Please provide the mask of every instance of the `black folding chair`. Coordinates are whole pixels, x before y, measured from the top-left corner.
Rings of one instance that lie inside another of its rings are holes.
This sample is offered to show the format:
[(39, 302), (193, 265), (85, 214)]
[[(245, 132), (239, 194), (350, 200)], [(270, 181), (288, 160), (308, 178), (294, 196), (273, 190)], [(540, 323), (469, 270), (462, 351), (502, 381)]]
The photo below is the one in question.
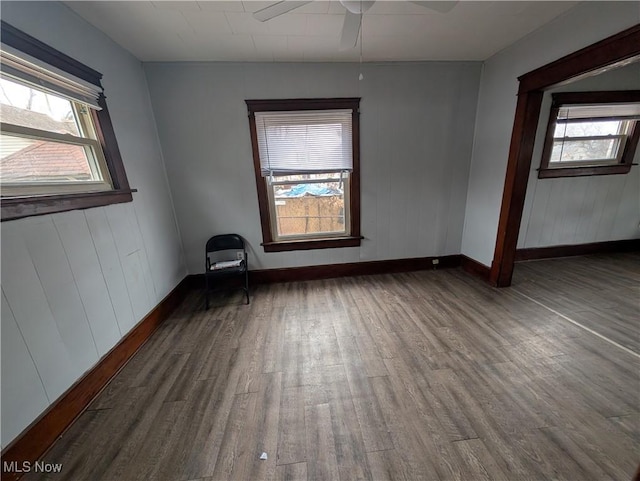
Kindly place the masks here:
[[(213, 236), (206, 242), (205, 263), (206, 267), (205, 274), (205, 289), (206, 309), (209, 309), (209, 291), (213, 292), (226, 289), (243, 289), (246, 295), (246, 304), (249, 304), (248, 270), (247, 265), (247, 253), (244, 240), (238, 234), (226, 234)], [(244, 278), (243, 286), (237, 286), (233, 284), (233, 279)]]

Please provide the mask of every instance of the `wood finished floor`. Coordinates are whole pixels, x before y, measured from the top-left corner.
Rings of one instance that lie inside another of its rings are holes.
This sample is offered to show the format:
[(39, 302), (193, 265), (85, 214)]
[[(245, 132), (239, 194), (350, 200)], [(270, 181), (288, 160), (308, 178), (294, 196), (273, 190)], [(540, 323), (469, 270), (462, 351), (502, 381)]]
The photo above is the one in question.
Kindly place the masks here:
[(542, 262), (526, 262), (517, 264), (514, 288), (536, 299), (545, 305), (569, 317), (575, 321), (640, 354), (640, 333), (639, 322), (640, 284), (639, 280), (640, 254), (623, 254), (591, 256), (555, 259)]
[[(580, 318), (637, 349), (640, 255), (627, 255), (528, 263), (517, 266), (514, 289), (494, 290), (457, 269), (259, 286), (253, 290), (251, 306), (242, 305), (242, 294), (217, 298), (212, 309), (204, 312), (201, 292), (191, 295), (47, 454), (44, 461), (63, 463), (63, 474), (44, 476), (28, 475), (24, 479), (111, 480), (343, 480), (588, 481), (629, 480), (640, 460), (640, 359), (580, 328), (514, 291), (535, 295), (559, 312)], [(257, 459), (263, 451), (269, 454), (266, 462)]]

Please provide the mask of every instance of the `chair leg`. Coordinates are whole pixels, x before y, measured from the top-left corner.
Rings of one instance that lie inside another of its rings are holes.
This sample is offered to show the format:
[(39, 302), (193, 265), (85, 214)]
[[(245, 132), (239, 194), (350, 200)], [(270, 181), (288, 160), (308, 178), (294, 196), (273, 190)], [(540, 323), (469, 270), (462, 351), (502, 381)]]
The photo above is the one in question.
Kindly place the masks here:
[(245, 272), (245, 290), (247, 301), (246, 305), (247, 304), (248, 306), (250, 302), (249, 296), (248, 277), (248, 272)]
[(208, 295), (209, 291), (208, 284), (208, 279), (205, 274), (205, 310), (208, 310), (209, 306), (209, 302)]

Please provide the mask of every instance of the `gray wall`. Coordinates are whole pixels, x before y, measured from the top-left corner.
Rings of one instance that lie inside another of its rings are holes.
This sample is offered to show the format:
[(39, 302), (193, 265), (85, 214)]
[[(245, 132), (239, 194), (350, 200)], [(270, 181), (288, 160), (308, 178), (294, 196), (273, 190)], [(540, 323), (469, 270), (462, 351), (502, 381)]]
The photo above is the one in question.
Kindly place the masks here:
[[(537, 134), (518, 243), (518, 247), (538, 247), (567, 244), (574, 244), (627, 239), (640, 237), (640, 166), (633, 166), (629, 174), (549, 179), (538, 179), (536, 170), (540, 164), (551, 104), (551, 94), (555, 92), (608, 90), (628, 90), (640, 88), (640, 62), (578, 81), (545, 92)], [(636, 150), (634, 164), (640, 162), (640, 150)]]
[[(250, 245), (250, 269), (258, 269), (453, 254), (460, 253), (463, 219), (480, 69), (480, 63), (419, 63), (367, 64), (363, 67), (364, 81), (358, 81), (358, 64), (162, 63), (144, 64), (190, 274), (203, 271), (203, 246), (210, 235), (234, 231), (245, 237)], [(363, 242), (361, 247), (265, 254), (260, 244), (262, 240), (245, 99), (304, 98), (309, 97), (361, 97), (361, 210)]]
[(640, 11), (637, 2), (583, 2), (558, 18), (487, 60), (484, 65), (479, 94), (478, 111), (476, 119), (471, 170), (467, 196), (462, 247), (462, 253), (486, 265), (490, 265), (495, 245), (510, 140), (516, 104), (517, 80), (518, 76), (632, 26), (640, 21)]
[(139, 190), (132, 203), (37, 217), (2, 223), (1, 399), (2, 447), (6, 445), (90, 368), (186, 276), (180, 242), (144, 74), (140, 62), (61, 4), (52, 2), (2, 2), (2, 16), (4, 20), (104, 74), (103, 83), (116, 135), (131, 186)]

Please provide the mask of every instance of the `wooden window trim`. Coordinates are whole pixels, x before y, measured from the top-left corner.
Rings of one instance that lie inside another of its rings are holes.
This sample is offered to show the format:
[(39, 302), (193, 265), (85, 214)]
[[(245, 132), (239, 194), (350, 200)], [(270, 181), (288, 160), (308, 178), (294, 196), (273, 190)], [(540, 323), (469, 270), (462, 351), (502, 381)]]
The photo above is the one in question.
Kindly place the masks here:
[[(360, 222), (360, 155), (359, 106), (360, 98), (327, 98), (323, 99), (287, 99), (265, 100), (246, 100), (249, 116), (249, 122), (253, 156), (254, 170), (259, 207), (263, 240), (261, 244), (266, 252), (274, 252), (349, 247), (356, 247), (361, 245)], [(353, 167), (349, 184), (350, 210), (350, 235), (341, 237), (329, 237), (321, 239), (302, 239), (277, 241), (273, 238), (271, 230), (271, 218), (267, 188), (261, 173), (255, 118), (255, 112), (272, 111), (325, 110), (333, 109), (352, 109), (352, 133)]]
[(632, 91), (609, 91), (587, 92), (567, 92), (552, 94), (552, 103), (545, 138), (541, 163), (538, 173), (538, 178), (553, 178), (621, 174), (626, 174), (630, 171), (640, 136), (640, 128), (638, 121), (634, 122), (633, 130), (629, 136), (619, 162), (615, 164), (566, 167), (549, 167), (557, 116), (560, 108), (564, 105), (573, 105), (586, 104), (584, 105), (640, 102), (640, 89)]
[[(130, 188), (104, 96), (102, 94), (97, 101), (102, 110), (91, 109), (98, 139), (103, 151), (113, 186), (112, 190), (86, 193), (7, 197), (1, 198), (1, 220), (3, 221), (72, 210), (96, 207), (119, 203), (131, 202), (133, 198), (132, 193), (137, 191)], [(101, 87), (102, 74), (51, 47), (5, 22), (1, 20), (1, 39), (3, 43), (90, 83)]]
[(640, 24), (634, 26), (525, 74), (519, 77), (518, 99), (514, 118), (495, 246), (489, 281), (493, 286), (504, 287), (511, 285), (518, 237), (529, 177), (534, 144), (537, 131), (544, 90), (572, 80), (591, 75), (612, 67), (626, 65), (640, 59)]

